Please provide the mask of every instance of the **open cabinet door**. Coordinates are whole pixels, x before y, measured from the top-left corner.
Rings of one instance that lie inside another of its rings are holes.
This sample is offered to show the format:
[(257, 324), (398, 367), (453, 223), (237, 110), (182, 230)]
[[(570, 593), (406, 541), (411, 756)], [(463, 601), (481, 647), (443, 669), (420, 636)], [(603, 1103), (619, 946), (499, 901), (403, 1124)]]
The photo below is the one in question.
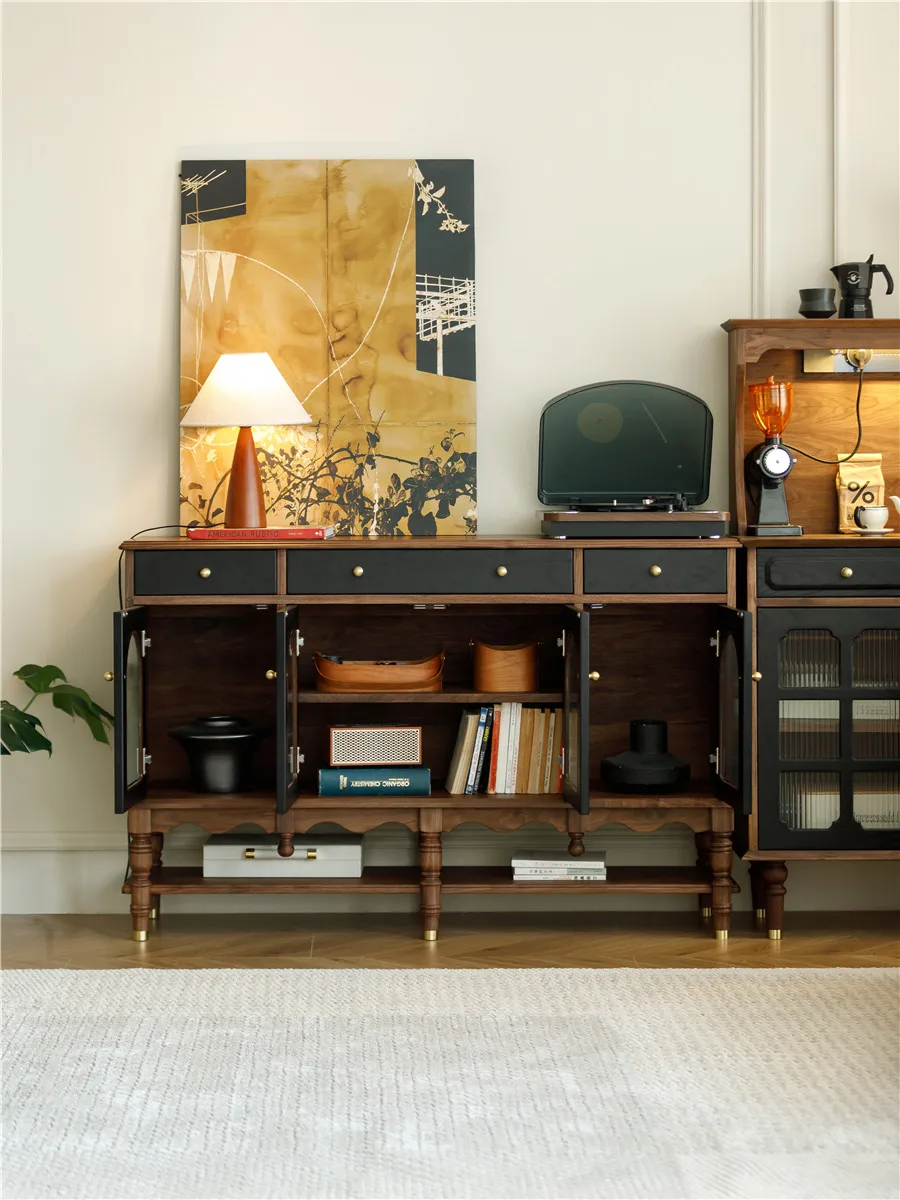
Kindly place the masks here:
[(149, 643), (146, 632), (146, 608), (140, 607), (114, 613), (114, 709), (115, 811), (121, 814), (145, 797), (147, 788), (147, 770), (150, 760), (146, 743), (147, 654)]
[(718, 692), (718, 731), (715, 758), (715, 789), (718, 796), (732, 804), (735, 811), (750, 814), (752, 803), (751, 768), (752, 742), (752, 619), (750, 613), (721, 606), (717, 614)]
[(562, 792), (566, 799), (578, 812), (586, 814), (589, 810), (589, 776), (590, 708), (587, 690), (589, 685), (590, 625), (590, 613), (566, 610), (564, 618), (563, 639), (564, 674), (564, 718)]
[(299, 607), (280, 608), (276, 615), (276, 707), (277, 758), (276, 783), (277, 813), (287, 812), (297, 797), (300, 761), (299, 730), (298, 658), (301, 641), (299, 627)]

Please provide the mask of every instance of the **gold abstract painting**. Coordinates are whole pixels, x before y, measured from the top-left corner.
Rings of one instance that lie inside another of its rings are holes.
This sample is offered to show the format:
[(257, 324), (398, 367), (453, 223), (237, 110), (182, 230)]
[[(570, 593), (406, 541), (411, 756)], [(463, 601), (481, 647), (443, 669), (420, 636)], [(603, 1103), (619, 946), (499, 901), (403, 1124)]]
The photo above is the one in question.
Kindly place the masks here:
[[(471, 160), (190, 161), (181, 164), (181, 417), (185, 414), (221, 354), (267, 351), (312, 420), (307, 426), (254, 428), (269, 525), (333, 525), (341, 535), (395, 536), (474, 533), (476, 526), (474, 196)], [(183, 428), (180, 458), (180, 520), (185, 526), (222, 524), (236, 428)]]

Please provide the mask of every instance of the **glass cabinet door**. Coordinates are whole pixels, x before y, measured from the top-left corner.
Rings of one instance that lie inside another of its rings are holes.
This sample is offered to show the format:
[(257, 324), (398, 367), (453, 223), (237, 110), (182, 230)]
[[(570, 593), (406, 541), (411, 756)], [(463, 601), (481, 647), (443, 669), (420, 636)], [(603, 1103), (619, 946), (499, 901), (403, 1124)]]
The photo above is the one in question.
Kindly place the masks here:
[(562, 791), (569, 803), (580, 813), (589, 812), (589, 776), (590, 708), (589, 699), (590, 613), (566, 611), (563, 633), (564, 679), (564, 722)]
[(759, 612), (757, 661), (762, 676), (758, 691), (758, 812), (760, 849), (826, 849), (843, 850), (900, 848), (900, 613), (895, 609), (820, 608), (764, 609)]
[(150, 762), (146, 747), (146, 610), (142, 608), (114, 613), (114, 706), (115, 812), (124, 813), (134, 804), (145, 797), (147, 768)]
[(750, 813), (752, 804), (751, 775), (751, 758), (752, 746), (750, 674), (752, 647), (752, 619), (747, 612), (720, 607), (719, 612), (716, 643), (718, 659), (718, 732), (715, 769), (717, 794), (731, 803), (738, 812)]
[(299, 608), (278, 609), (276, 620), (276, 641), (277, 703), (276, 722), (277, 744), (276, 785), (277, 811), (282, 814), (291, 807), (298, 793), (300, 759), (299, 726), (298, 661), (300, 647)]

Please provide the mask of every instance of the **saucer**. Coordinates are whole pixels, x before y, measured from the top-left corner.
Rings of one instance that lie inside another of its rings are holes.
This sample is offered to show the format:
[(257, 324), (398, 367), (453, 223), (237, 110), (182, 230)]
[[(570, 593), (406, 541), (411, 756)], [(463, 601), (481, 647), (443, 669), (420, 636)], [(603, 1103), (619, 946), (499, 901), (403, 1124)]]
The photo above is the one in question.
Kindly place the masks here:
[(880, 536), (884, 534), (893, 532), (892, 528), (886, 527), (879, 530), (860, 530), (860, 534), (863, 536)]

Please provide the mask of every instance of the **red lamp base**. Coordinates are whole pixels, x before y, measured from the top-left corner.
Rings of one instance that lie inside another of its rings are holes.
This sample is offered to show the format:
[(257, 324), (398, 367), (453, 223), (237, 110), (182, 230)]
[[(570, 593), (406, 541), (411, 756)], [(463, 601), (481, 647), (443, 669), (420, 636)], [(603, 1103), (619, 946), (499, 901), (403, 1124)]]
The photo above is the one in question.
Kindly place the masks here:
[(265, 528), (267, 524), (263, 492), (256, 449), (251, 428), (241, 426), (236, 442), (228, 488), (224, 523), (226, 528)]

